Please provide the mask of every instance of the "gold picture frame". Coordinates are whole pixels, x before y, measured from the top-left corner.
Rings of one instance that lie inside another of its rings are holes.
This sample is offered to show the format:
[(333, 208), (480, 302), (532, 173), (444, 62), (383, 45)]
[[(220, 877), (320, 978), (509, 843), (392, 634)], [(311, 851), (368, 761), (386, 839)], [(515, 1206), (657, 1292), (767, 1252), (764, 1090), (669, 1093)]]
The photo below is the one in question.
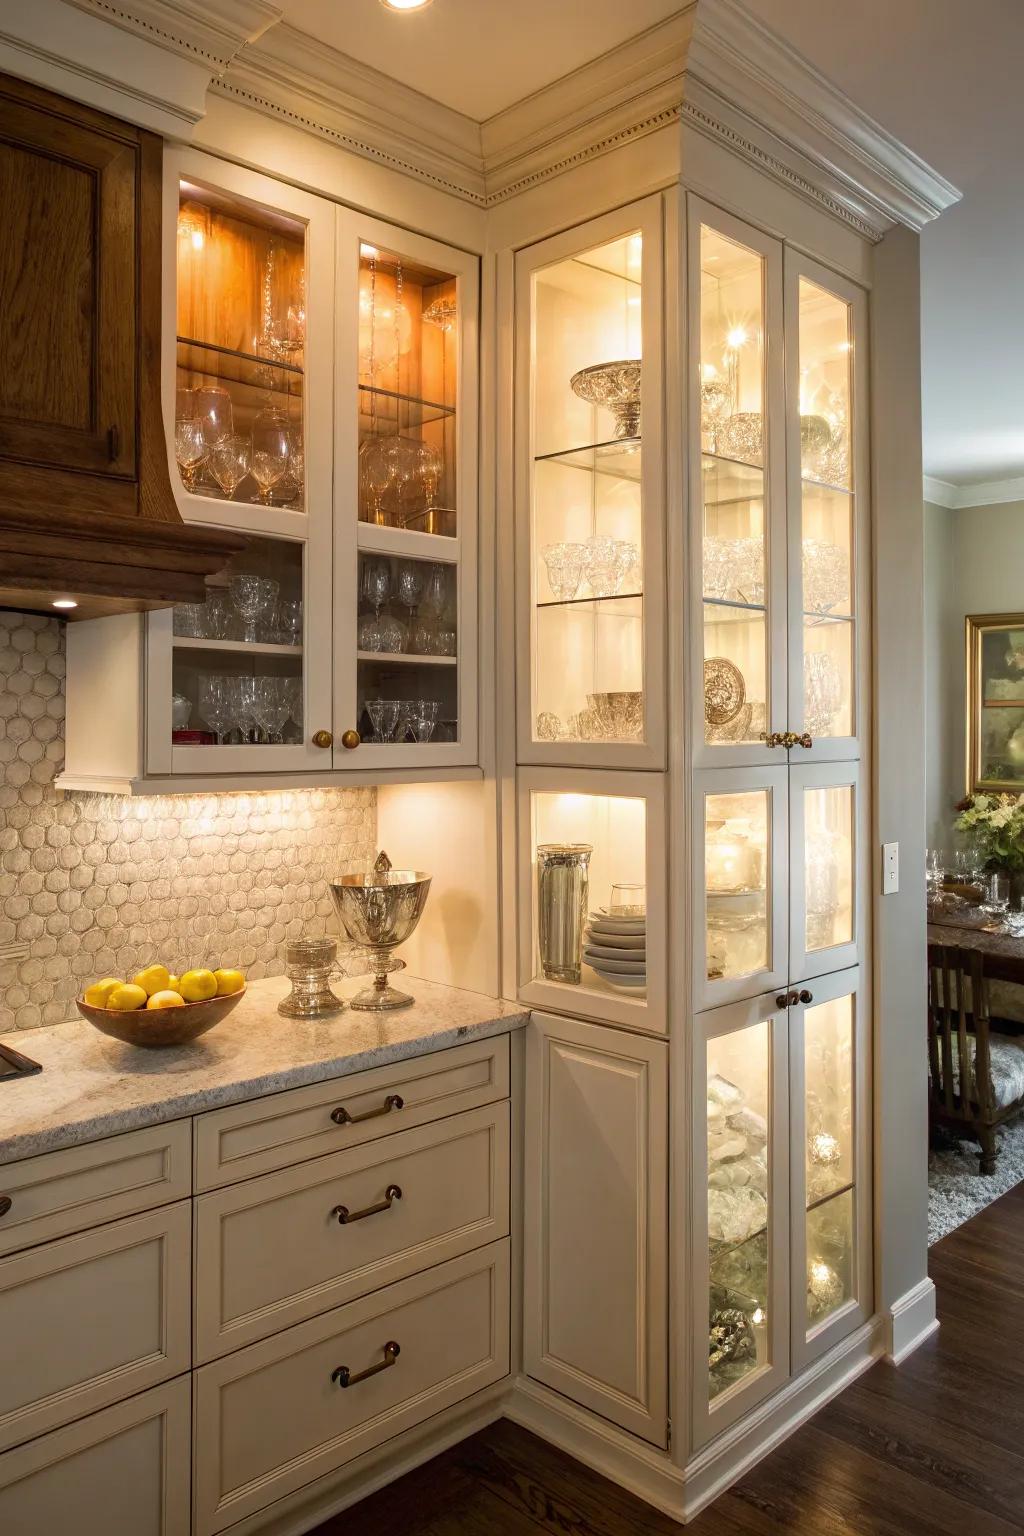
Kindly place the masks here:
[(1024, 613), (972, 615), (966, 617), (966, 782), (968, 795), (977, 792), (1024, 794)]

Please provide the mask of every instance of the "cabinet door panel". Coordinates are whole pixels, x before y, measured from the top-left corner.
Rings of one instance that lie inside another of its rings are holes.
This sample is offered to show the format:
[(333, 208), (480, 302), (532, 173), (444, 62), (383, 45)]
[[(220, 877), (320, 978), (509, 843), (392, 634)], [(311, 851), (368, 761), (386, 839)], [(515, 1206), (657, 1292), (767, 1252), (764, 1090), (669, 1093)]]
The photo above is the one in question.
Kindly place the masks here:
[(48, 466), (130, 477), (135, 467), (136, 146), (66, 117), (52, 116), (0, 93), (0, 200), (4, 209), (4, 231), (0, 246), (0, 354), (5, 359), (0, 391), (0, 455)]
[(525, 1365), (528, 1375), (654, 1444), (666, 1445), (667, 1371), (666, 1227), (667, 1223), (667, 1046), (613, 1030), (535, 1013), (527, 1031), (527, 1085), (524, 1328)]
[(867, 821), (860, 765), (855, 763), (793, 765), (790, 771), (790, 953), (789, 980), (794, 983), (842, 970), (862, 958), (866, 929), (866, 892), (868, 877)]

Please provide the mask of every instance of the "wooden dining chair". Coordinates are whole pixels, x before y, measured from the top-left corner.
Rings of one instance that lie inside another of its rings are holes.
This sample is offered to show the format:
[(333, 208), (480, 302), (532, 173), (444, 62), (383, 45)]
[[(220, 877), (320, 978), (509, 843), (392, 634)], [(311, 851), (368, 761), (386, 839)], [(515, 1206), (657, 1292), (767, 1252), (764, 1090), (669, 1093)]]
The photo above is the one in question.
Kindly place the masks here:
[(1024, 1108), (1024, 1096), (1018, 1096), (1003, 1104), (998, 1101), (1007, 1095), (996, 1091), (992, 1074), (992, 1035), (983, 954), (977, 949), (934, 943), (928, 945), (928, 1048), (930, 1120), (970, 1136), (981, 1144), (980, 1174), (993, 1174), (996, 1164), (996, 1127)]

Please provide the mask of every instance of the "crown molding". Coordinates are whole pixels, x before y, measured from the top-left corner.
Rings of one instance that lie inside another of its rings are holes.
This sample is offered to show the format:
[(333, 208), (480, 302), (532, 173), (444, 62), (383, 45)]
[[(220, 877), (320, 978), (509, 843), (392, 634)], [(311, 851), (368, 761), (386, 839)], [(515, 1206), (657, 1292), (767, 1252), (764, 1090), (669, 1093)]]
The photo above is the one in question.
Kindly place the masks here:
[(1024, 502), (1024, 476), (978, 483), (957, 484), (925, 475), (924, 480), (924, 500), (951, 510), (967, 510), (991, 505)]
[(738, 0), (698, 0), (687, 61), (686, 115), (697, 129), (727, 139), (739, 153), (751, 156), (762, 167), (876, 240), (897, 222), (917, 231), (960, 199), (960, 191), (874, 121), (782, 39), (752, 15)]
[(266, 0), (130, 0), (126, 5), (113, 0), (66, 0), (67, 4), (97, 17), (172, 52), (186, 56), (209, 66), (211, 78), (222, 75), (245, 46), (254, 42), (282, 19), (282, 9)]
[(328, 46), (287, 23), (279, 23), (265, 43), (247, 46), (223, 77), (213, 80), (211, 89), (256, 110), (283, 119), (344, 148), (483, 207), (486, 199), (479, 123)]

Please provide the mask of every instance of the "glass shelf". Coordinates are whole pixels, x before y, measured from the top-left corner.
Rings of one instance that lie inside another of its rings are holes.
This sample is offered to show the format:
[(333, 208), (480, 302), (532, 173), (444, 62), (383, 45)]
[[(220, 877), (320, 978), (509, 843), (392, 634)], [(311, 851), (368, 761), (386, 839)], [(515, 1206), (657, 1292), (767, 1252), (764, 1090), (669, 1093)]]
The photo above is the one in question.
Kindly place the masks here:
[(387, 406), (387, 414), (379, 418), (389, 431), (393, 428), (396, 418), (395, 411), (402, 427), (416, 428), (455, 416), (457, 407), (405, 393), (359, 383), (361, 417), (370, 417), (374, 411), (362, 400), (364, 396), (372, 397), (373, 402)]
[(806, 1208), (808, 1213), (816, 1210), (841, 1196), (852, 1192), (855, 1184), (851, 1181), (841, 1185), (834, 1189), (813, 1199), (807, 1199)]
[(716, 622), (750, 622), (745, 616), (749, 614), (765, 615), (767, 611), (765, 604), (761, 604), (734, 601), (726, 599), (703, 597), (704, 606), (716, 609)]
[(613, 439), (569, 449), (535, 455), (535, 464), (553, 463), (590, 472), (640, 482), (642, 469), (641, 448), (642, 438), (638, 437)]
[(206, 372), (221, 379), (262, 388), (268, 388), (266, 381), (258, 378), (247, 378), (241, 370), (243, 364), (262, 373), (269, 371), (301, 378), (305, 372), (301, 365), (288, 363), (195, 338), (179, 335), (176, 339), (179, 349), (214, 354), (216, 358), (233, 361), (240, 367), (237, 374), (227, 372), (223, 363), (216, 368), (205, 368), (179, 350), (178, 365), (191, 371)]
[[(537, 602), (536, 607), (540, 609), (574, 607), (604, 603), (614, 603), (641, 600), (643, 596), (642, 592), (625, 592), (598, 596), (589, 595), (567, 599), (548, 599)], [(638, 613), (634, 616), (639, 618), (643, 616)]]
[(175, 635), (172, 641), (174, 649), (236, 654), (241, 655), (273, 655), (302, 657), (303, 646), (265, 642), (252, 642), (224, 639), (187, 637)]
[(764, 473), (762, 468), (742, 461), (705, 452), (702, 456), (702, 477), (703, 499), (705, 505), (723, 506), (763, 499), (764, 491)]

